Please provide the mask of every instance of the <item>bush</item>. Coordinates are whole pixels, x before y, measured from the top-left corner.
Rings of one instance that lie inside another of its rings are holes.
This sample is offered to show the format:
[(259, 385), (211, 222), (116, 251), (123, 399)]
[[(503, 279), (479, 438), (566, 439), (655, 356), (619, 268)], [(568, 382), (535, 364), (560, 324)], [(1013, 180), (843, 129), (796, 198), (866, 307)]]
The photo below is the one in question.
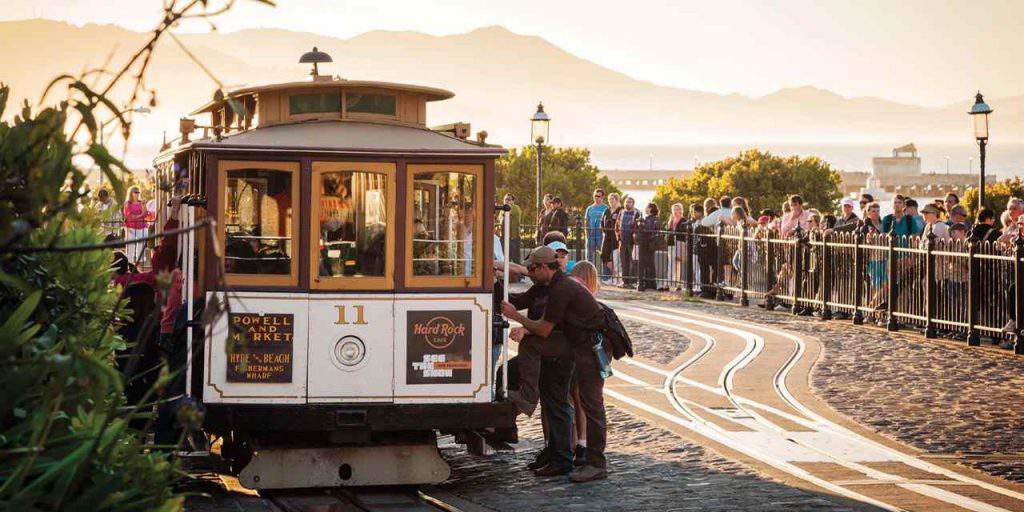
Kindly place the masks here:
[[(562, 148), (545, 146), (543, 154), (542, 194), (550, 193), (561, 197), (567, 210), (577, 210), (581, 212), (592, 202), (592, 191), (597, 188), (603, 188), (607, 193), (620, 192), (607, 177), (599, 176), (599, 170), (590, 160), (590, 150), (583, 148)], [(512, 192), (517, 199), (517, 203), (523, 210), (523, 222), (532, 223), (537, 219), (536, 210), (537, 201), (536, 192), (536, 146), (525, 146), (521, 148), (512, 148), (507, 155), (499, 159), (496, 164), (496, 198), (500, 202), (505, 193)]]
[[(110, 251), (94, 250), (59, 252), (58, 247), (94, 245), (103, 241), (96, 218), (80, 206), (85, 195), (86, 171), (74, 165), (75, 157), (88, 156), (110, 176), (115, 190), (122, 189), (114, 170), (122, 167), (102, 146), (88, 145), (82, 156), (64, 130), (70, 108), (90, 115), (87, 104), (66, 102), (35, 114), (26, 106), (12, 122), (0, 122), (0, 182), (5, 184), (0, 200), (0, 363), (0, 449), (0, 510), (178, 510), (183, 502), (170, 487), (176, 475), (176, 462), (144, 445), (144, 433), (129, 427), (130, 420), (147, 417), (142, 408), (125, 402), (122, 377), (115, 368), (115, 352), (127, 345), (115, 331), (126, 314), (117, 289), (111, 286)], [(6, 103), (9, 89), (0, 86), (0, 114)]]
[(837, 200), (842, 196), (839, 187), (840, 175), (827, 163), (816, 157), (801, 157), (797, 156), (781, 157), (757, 150), (747, 150), (737, 156), (699, 165), (687, 179), (674, 178), (657, 188), (654, 201), (661, 211), (669, 211), (672, 203), (679, 202), (685, 205), (701, 204), (706, 197), (741, 196), (748, 200), (753, 211), (749, 213), (754, 217), (759, 209), (769, 208), (778, 212), (783, 201), (791, 194), (801, 194), (808, 208), (817, 208), (824, 212), (834, 210)]
[[(1001, 225), (1000, 220), (1000, 214), (1006, 207), (1008, 200), (1013, 197), (1024, 198), (1024, 183), (1019, 176), (1014, 178), (994, 183), (986, 184), (985, 206), (993, 210), (996, 214), (997, 224)], [(971, 218), (976, 218), (978, 207), (978, 187), (973, 187), (965, 192), (960, 202), (965, 205)]]

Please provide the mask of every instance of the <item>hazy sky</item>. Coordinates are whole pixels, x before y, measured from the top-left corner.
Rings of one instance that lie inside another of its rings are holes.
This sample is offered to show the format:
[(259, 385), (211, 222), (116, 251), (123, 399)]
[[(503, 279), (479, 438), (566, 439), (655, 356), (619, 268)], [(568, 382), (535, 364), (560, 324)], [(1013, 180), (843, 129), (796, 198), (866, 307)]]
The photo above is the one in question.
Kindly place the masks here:
[[(908, 103), (933, 106), (968, 101), (977, 88), (991, 98), (1024, 94), (1024, 0), (890, 0), (666, 1), (634, 0), (629, 2), (522, 0), (507, 2), (480, 0), (279, 0), (276, 9), (241, 0), (235, 10), (216, 22), (222, 32), (252, 27), (275, 27), (348, 37), (372, 30), (415, 30), (437, 35), (465, 32), (481, 26), (501, 24), (518, 33), (541, 36), (570, 52), (626, 74), (660, 84), (723, 93), (763, 95), (784, 87), (814, 85), (847, 96), (875, 96)], [(40, 17), (76, 22), (116, 23), (137, 30), (150, 28), (158, 13), (161, 0), (4, 0), (0, 20)], [(186, 29), (201, 32), (209, 27), (192, 25)]]

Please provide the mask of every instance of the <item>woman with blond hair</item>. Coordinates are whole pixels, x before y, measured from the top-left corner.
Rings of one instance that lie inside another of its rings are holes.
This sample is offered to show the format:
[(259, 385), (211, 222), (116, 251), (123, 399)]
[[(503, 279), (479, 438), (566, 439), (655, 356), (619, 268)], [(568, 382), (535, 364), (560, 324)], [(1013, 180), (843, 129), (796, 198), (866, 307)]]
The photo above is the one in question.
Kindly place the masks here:
[[(574, 430), (573, 434), (574, 458), (574, 465), (580, 466), (586, 463), (586, 417), (579, 397), (579, 387), (574, 378), (570, 391), (570, 399), (574, 409)], [(600, 281), (597, 269), (590, 261), (578, 261), (570, 270), (568, 274), (570, 278), (579, 283), (595, 296), (600, 288)]]
[[(147, 237), (148, 233), (148, 225), (147, 218), (151, 215), (142, 198), (141, 190), (137, 185), (129, 188), (123, 209), (125, 240), (129, 242), (134, 239)], [(126, 254), (132, 264), (137, 264), (143, 255), (145, 247), (145, 242), (127, 243)]]

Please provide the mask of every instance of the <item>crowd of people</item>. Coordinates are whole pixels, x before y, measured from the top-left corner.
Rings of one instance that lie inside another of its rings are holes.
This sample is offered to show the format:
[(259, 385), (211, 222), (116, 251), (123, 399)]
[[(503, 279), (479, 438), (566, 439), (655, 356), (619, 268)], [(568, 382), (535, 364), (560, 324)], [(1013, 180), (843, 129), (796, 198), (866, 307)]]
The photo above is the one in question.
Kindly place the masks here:
[[(593, 193), (593, 202), (582, 210), (581, 226), (585, 234), (585, 260), (599, 264), (602, 283), (645, 289), (667, 290), (672, 286), (681, 287), (683, 251), (689, 232), (712, 233), (717, 226), (746, 227), (751, 238), (760, 239), (770, 236), (784, 239), (816, 233), (862, 233), (866, 235), (894, 235), (905, 242), (917, 236), (922, 247), (930, 237), (936, 241), (959, 240), (1008, 244), (1017, 238), (1024, 229), (1024, 199), (1011, 197), (998, 219), (994, 211), (983, 207), (973, 220), (957, 195), (952, 193), (923, 205), (913, 198), (897, 194), (891, 200), (892, 213), (883, 216), (881, 206), (871, 194), (862, 194), (859, 199), (843, 198), (835, 212), (806, 208), (801, 195), (792, 195), (776, 210), (768, 208), (755, 212), (745, 197), (706, 198), (702, 203), (690, 205), (689, 212), (682, 203), (672, 204), (667, 218), (663, 218), (656, 203), (650, 203), (640, 212), (634, 198), (596, 189)], [(544, 208), (537, 221), (536, 242), (541, 245), (545, 235), (553, 230), (569, 237), (574, 225), (560, 197), (549, 194), (543, 197)], [(709, 240), (700, 236), (695, 245), (694, 282), (699, 284), (718, 274), (701, 255), (707, 253)], [(512, 194), (506, 194), (505, 203), (513, 206), (511, 252), (516, 260), (519, 254), (522, 213)], [(665, 271), (656, 276), (655, 257), (656, 251), (667, 251), (670, 263)], [(739, 265), (724, 268), (723, 279)], [(732, 254), (729, 260), (738, 260), (740, 254)]]
[[(101, 188), (96, 195), (94, 206), (98, 214), (103, 232), (111, 240), (116, 239), (131, 240), (148, 236), (155, 220), (156, 209), (155, 200), (146, 201), (139, 186), (130, 186), (125, 197), (121, 202), (116, 201), (107, 188)], [(129, 263), (133, 265), (138, 265), (147, 259), (145, 242), (127, 243), (124, 253)]]
[[(542, 246), (544, 234), (554, 231), (567, 236), (575, 235), (580, 258), (598, 265), (601, 283), (644, 290), (682, 290), (688, 282), (703, 297), (732, 298), (729, 289), (737, 289), (744, 256), (751, 269), (748, 285), (767, 296), (762, 308), (781, 303), (773, 298), (792, 294), (796, 283), (791, 255), (777, 243), (775, 261), (767, 262), (763, 244), (748, 243), (745, 256), (735, 240), (740, 227), (751, 240), (790, 240), (797, 237), (813, 240), (829, 239), (853, 241), (852, 234), (859, 234), (866, 243), (884, 247), (892, 237), (897, 247), (924, 249), (930, 244), (938, 251), (967, 252), (967, 242), (974, 242), (982, 250), (1001, 254), (1011, 249), (1024, 232), (1024, 199), (1012, 197), (1000, 213), (984, 207), (972, 217), (956, 193), (925, 202), (898, 194), (891, 198), (891, 213), (883, 214), (883, 205), (870, 194), (840, 200), (836, 212), (808, 208), (801, 195), (792, 195), (776, 209), (754, 210), (746, 198), (723, 196), (687, 206), (675, 202), (665, 216), (654, 202), (639, 210), (634, 198), (595, 189), (589, 206), (576, 208), (575, 222), (560, 198), (547, 194), (536, 228), (537, 244)], [(889, 266), (893, 266), (902, 289), (896, 288), (897, 299), (910, 300), (923, 292), (923, 260), (902, 251), (890, 260), (883, 249), (864, 251), (864, 305), (879, 312), (877, 321), (882, 322), (889, 307)], [(966, 301), (967, 258), (944, 260), (939, 286), (942, 299), (962, 304)], [(1003, 279), (997, 289), (983, 292), (1000, 296), (997, 306), (986, 302), (1006, 315), (1003, 332), (1016, 333), (1014, 310), (1017, 294), (1012, 282)], [(810, 249), (803, 264), (804, 297), (821, 298), (819, 254)], [(518, 249), (522, 212), (515, 206), (511, 245)], [(724, 243), (725, 254), (718, 254), (720, 241), (714, 236), (721, 225), (734, 241)], [(993, 264), (982, 264), (982, 271), (995, 273)], [(845, 260), (835, 256), (832, 271), (839, 267)], [(818, 314), (810, 308), (799, 308), (802, 314)], [(509, 194), (504, 202), (515, 205), (515, 198)], [(688, 245), (692, 260), (684, 266)]]

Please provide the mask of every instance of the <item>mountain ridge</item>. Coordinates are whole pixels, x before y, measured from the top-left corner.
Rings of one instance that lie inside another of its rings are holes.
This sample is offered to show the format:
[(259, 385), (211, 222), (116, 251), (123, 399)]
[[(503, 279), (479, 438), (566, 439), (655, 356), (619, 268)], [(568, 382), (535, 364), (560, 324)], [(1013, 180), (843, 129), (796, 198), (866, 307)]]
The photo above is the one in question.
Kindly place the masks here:
[[(848, 97), (811, 85), (788, 87), (757, 97), (672, 87), (638, 79), (574, 55), (539, 36), (520, 34), (496, 24), (457, 34), (435, 35), (411, 31), (375, 30), (344, 38), (278, 28), (255, 28), (232, 32), (182, 33), (178, 37), (224, 84), (233, 85), (299, 80), (308, 77), (308, 66), (297, 64), (298, 57), (314, 45), (331, 54), (335, 62), (321, 67), (321, 71), (347, 78), (403, 82), (437, 86), (455, 91), (455, 99), (431, 104), (427, 114), (432, 125), (455, 121), (472, 121), (474, 130), (486, 129), (494, 142), (512, 145), (526, 142), (529, 128), (528, 119), (540, 99), (552, 116), (552, 140), (557, 144), (674, 144), (722, 141), (742, 143), (797, 142), (961, 141), (970, 138), (967, 114), (970, 101), (937, 108), (901, 103), (875, 97)], [(15, 98), (32, 97), (56, 74), (99, 66), (112, 54), (114, 63), (124, 62), (147, 35), (115, 25), (87, 24), (80, 26), (60, 21), (36, 19), (0, 22), (0, 46), (10, 49), (0, 55), (0, 80), (12, 84)], [(147, 84), (155, 89), (160, 103), (151, 116), (139, 119), (137, 135), (155, 139), (162, 129), (174, 130), (180, 116), (208, 100), (216, 86), (173, 42), (163, 41), (154, 59)], [(988, 100), (996, 110), (993, 121), (1007, 140), (1024, 138), (1024, 94)], [(25, 59), (24, 55), (46, 55), (46, 59)]]

